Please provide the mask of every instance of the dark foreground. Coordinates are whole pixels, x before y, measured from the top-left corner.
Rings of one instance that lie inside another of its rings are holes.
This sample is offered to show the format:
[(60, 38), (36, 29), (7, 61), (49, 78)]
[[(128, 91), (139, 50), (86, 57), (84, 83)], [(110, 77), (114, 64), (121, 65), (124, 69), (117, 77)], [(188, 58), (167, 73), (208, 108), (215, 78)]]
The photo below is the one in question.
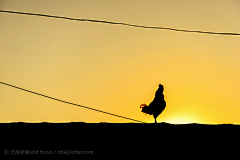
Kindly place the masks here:
[[(239, 151), (240, 133), (240, 125), (223, 124), (219, 125), (189, 124), (181, 125), (176, 125), (164, 123), (152, 124), (130, 123), (83, 123), (78, 123), (15, 123), (1, 124), (1, 156), (53, 156), (84, 156), (115, 155), (114, 160), (119, 156), (136, 155), (148, 155), (146, 156), (167, 154), (168, 158), (179, 157), (184, 153), (189, 156), (197, 152), (198, 156), (195, 155), (195, 159), (208, 153), (214, 153), (214, 156), (227, 153), (226, 150), (229, 150), (234, 153)], [(228, 158), (232, 155), (227, 154)]]

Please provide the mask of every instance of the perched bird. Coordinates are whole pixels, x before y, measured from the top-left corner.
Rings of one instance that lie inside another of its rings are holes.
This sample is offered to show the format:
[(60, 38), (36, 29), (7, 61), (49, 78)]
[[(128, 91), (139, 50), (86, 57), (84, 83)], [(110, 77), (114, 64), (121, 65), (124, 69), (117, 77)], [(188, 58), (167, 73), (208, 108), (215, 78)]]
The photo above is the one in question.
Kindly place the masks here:
[(139, 107), (143, 109), (142, 110), (141, 112), (151, 115), (153, 115), (154, 119), (155, 119), (155, 123), (157, 123), (156, 119), (162, 112), (165, 108), (166, 107), (166, 103), (164, 99), (163, 91), (164, 89), (163, 85), (159, 84), (159, 87), (155, 94), (155, 98), (154, 99), (149, 105), (148, 107), (146, 104), (139, 105), (141, 106)]

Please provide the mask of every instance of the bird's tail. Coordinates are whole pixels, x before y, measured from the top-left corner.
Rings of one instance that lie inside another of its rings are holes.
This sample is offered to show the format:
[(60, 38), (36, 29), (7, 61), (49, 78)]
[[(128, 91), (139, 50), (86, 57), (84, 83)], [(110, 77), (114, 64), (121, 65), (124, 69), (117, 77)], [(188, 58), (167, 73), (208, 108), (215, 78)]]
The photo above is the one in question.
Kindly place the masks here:
[(146, 114), (152, 115), (150, 108), (150, 107), (145, 104), (140, 105), (140, 108), (142, 108), (142, 111), (140, 111)]

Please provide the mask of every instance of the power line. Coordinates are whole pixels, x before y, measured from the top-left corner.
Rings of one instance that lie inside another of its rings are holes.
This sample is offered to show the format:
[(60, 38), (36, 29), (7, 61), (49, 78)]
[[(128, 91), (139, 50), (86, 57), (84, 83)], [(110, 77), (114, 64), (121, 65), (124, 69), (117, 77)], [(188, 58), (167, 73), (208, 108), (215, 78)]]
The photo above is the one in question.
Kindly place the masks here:
[(141, 28), (156, 29), (160, 29), (176, 31), (185, 32), (201, 33), (206, 34), (226, 35), (240, 35), (240, 33), (218, 32), (200, 31), (189, 30), (183, 29), (179, 29), (164, 27), (155, 27), (140, 25), (131, 24), (119, 22), (114, 22), (101, 20), (85, 19), (81, 19), (73, 18), (58, 16), (42, 14), (32, 13), (22, 12), (10, 11), (4, 10), (0, 10), (0, 12), (10, 13), (19, 14), (29, 15), (40, 16), (46, 17), (57, 18), (71, 20), (80, 21), (84, 21), (100, 23), (114, 24), (119, 25), (123, 25), (128, 26)]
[(31, 91), (18, 87), (2, 82), (0, 82), (1, 83), (8, 86), (18, 89), (29, 92), (35, 94), (48, 98), (58, 101), (69, 104), (74, 105), (88, 109), (89, 109), (100, 112), (114, 116), (115, 116), (126, 119), (138, 122), (144, 123), (146, 123), (138, 120), (137, 120), (125, 117), (118, 115), (103, 111), (99, 110), (84, 106), (68, 102), (61, 100), (51, 97), (41, 94)]

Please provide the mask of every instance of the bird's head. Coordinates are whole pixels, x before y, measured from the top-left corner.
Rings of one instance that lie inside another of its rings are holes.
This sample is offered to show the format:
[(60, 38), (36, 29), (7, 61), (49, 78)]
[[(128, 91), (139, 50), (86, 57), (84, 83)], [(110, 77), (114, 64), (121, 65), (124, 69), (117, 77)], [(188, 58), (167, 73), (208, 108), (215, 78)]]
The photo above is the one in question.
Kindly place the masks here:
[(159, 84), (159, 90), (160, 88), (163, 92), (164, 88), (162, 84)]

